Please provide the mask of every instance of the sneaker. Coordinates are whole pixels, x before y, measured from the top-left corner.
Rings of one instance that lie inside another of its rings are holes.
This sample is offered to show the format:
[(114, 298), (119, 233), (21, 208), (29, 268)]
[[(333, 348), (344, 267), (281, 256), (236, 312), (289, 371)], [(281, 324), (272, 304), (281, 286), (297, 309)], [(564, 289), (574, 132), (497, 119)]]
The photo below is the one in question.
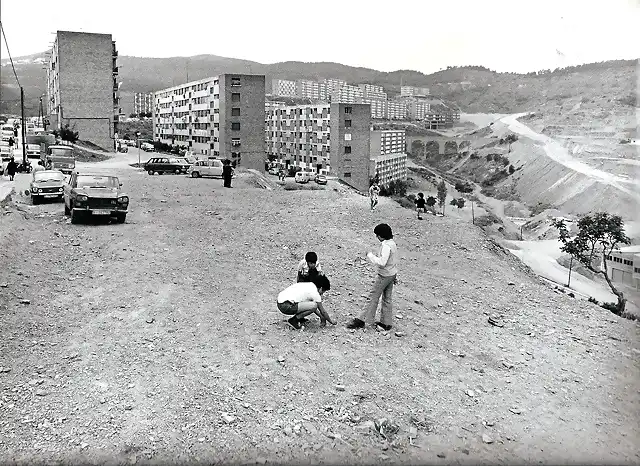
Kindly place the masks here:
[(351, 329), (363, 328), (365, 326), (365, 322), (357, 318), (354, 318), (353, 320), (349, 322), (346, 326), (346, 328)]
[(297, 330), (301, 329), (302, 327), (301, 323), (297, 320), (295, 316), (287, 320), (288, 324), (293, 328)]
[(377, 326), (383, 330), (385, 331), (389, 331), (392, 327), (392, 325), (386, 325), (381, 322), (376, 322), (376, 326)]

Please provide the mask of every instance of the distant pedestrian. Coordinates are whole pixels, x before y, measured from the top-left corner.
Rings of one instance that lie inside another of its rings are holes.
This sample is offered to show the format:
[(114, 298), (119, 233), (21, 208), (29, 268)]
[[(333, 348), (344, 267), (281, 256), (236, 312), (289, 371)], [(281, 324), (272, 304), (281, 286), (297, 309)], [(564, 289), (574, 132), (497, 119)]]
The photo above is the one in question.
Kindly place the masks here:
[(426, 201), (423, 193), (418, 193), (418, 195), (416, 199), (415, 198), (415, 202), (417, 213), (417, 218), (420, 220), (424, 219), (420, 216), (421, 212), (426, 214)]
[(13, 148), (13, 147), (15, 143), (15, 139), (11, 136), (8, 141), (9, 147), (12, 148)]
[(280, 169), (279, 172), (279, 180), (281, 181), (285, 181), (285, 171), (284, 169)]
[(378, 203), (378, 197), (380, 192), (380, 188), (377, 183), (377, 182), (374, 181), (372, 185), (371, 185), (369, 189), (369, 193), (371, 205), (371, 211), (375, 210), (376, 207)]
[(305, 254), (305, 258), (300, 261), (298, 265), (297, 274), (297, 282), (308, 282), (312, 281), (315, 276), (323, 274), (320, 264), (318, 261), (318, 257), (316, 253), (312, 251), (310, 251)]
[(383, 330), (387, 331), (392, 328), (393, 311), (392, 306), (392, 296), (393, 286), (396, 282), (397, 270), (397, 247), (393, 239), (393, 235), (391, 227), (387, 224), (381, 223), (374, 228), (374, 232), (378, 240), (382, 243), (379, 257), (370, 252), (366, 255), (371, 262), (378, 266), (377, 277), (369, 296), (364, 310), (359, 316), (347, 324), (347, 328), (352, 329), (364, 327), (366, 323), (370, 323), (374, 320), (379, 300), (382, 296), (382, 303), (380, 321), (376, 321), (376, 325)]
[(296, 329), (302, 328), (302, 323), (306, 321), (305, 317), (314, 313), (320, 318), (321, 326), (325, 326), (327, 321), (334, 325), (337, 324), (330, 317), (324, 308), (322, 302), (322, 294), (330, 289), (330, 283), (328, 278), (323, 275), (317, 275), (312, 282), (300, 282), (291, 285), (279, 293), (277, 299), (277, 307), (283, 314), (293, 316), (287, 320), (289, 325)]
[(227, 188), (231, 188), (231, 181), (232, 177), (233, 169), (229, 160), (226, 158), (223, 162), (223, 170), (222, 174), (223, 178), (224, 181), (223, 186)]
[(10, 181), (14, 181), (14, 177), (17, 170), (17, 165), (13, 157), (12, 156), (6, 168), (7, 173), (10, 179)]

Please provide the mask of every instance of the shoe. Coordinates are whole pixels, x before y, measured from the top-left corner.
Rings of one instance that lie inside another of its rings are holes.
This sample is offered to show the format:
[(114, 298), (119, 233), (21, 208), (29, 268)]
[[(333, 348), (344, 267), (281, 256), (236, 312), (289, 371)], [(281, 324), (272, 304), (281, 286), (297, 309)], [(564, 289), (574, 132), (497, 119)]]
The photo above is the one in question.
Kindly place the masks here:
[(376, 322), (376, 326), (380, 327), (382, 330), (387, 331), (391, 330), (392, 326), (393, 325), (386, 325), (381, 322)]
[(365, 322), (357, 318), (355, 318), (350, 322), (346, 325), (347, 330), (348, 329), (353, 329), (362, 328), (365, 326)]
[(287, 320), (288, 324), (293, 328), (297, 330), (301, 329), (302, 327), (301, 323), (297, 320), (295, 316)]

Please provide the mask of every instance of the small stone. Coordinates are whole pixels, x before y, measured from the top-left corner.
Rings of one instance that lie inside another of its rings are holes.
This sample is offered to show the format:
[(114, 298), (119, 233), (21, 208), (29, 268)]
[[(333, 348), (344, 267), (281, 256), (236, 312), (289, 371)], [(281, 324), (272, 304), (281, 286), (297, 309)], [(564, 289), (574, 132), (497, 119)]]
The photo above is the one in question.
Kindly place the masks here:
[(515, 284), (516, 283), (511, 281), (509, 282), (508, 283), (509, 286), (514, 286)]
[(283, 357), (278, 357), (277, 360), (277, 362), (283, 363), (285, 362), (285, 358)]
[(24, 299), (20, 300), (20, 303), (23, 304), (28, 305), (30, 304), (30, 300), (26, 299)]
[(503, 361), (502, 363), (504, 367), (508, 369), (512, 369), (514, 366), (515, 365), (507, 361)]
[(222, 418), (223, 419), (225, 423), (229, 424), (233, 423), (236, 419), (235, 417), (230, 415), (227, 413), (223, 413)]
[(373, 421), (366, 421), (356, 426), (356, 430), (361, 433), (368, 433), (371, 431), (376, 429), (375, 424)]
[(468, 390), (465, 392), (469, 397), (473, 397), (475, 396), (475, 392), (472, 390)]
[(155, 322), (155, 320), (153, 317), (151, 318), (146, 319), (146, 323), (151, 324)]
[(446, 458), (446, 454), (441, 452), (442, 453), (438, 453), (437, 456), (437, 457), (442, 458), (444, 458), (442, 459)]
[(0, 283), (0, 287), (5, 288), (9, 287), (8, 286), (8, 283), (2, 283), (1, 285)]
[(345, 387), (346, 386), (342, 385), (339, 384), (335, 386), (335, 389), (338, 391), (345, 391)]
[(133, 409), (132, 405), (126, 405), (124, 408), (125, 410), (130, 411)]
[(402, 337), (406, 335), (406, 333), (401, 331), (397, 331), (396, 333), (395, 331), (395, 336), (398, 337)]
[(461, 452), (466, 455), (469, 455), (470, 451), (468, 450), (470, 449), (465, 448), (461, 449)]
[(38, 390), (34, 393), (38, 396), (46, 396), (47, 394), (47, 392), (43, 390)]
[(403, 315), (401, 314), (397, 314), (394, 316), (398, 319), (403, 319)]
[(11, 371), (11, 369), (7, 367), (0, 367), (0, 373), (7, 373)]
[(509, 407), (509, 411), (513, 413), (518, 415), (521, 414), (522, 411), (518, 408), (516, 407), (511, 407), (510, 409)]
[(410, 439), (414, 439), (417, 438), (418, 429), (414, 426), (411, 426), (409, 429), (409, 437)]
[(487, 444), (489, 444), (493, 443), (493, 439), (487, 434), (483, 434), (482, 437), (482, 441)]

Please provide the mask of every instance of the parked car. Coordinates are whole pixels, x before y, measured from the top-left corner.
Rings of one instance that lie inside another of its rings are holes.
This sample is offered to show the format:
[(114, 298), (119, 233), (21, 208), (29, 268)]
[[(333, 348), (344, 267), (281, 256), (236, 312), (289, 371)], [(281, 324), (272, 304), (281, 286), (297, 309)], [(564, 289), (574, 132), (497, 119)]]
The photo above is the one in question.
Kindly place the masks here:
[(102, 175), (74, 172), (71, 176), (68, 183), (64, 186), (65, 215), (71, 215), (71, 223), (77, 223), (83, 219), (93, 215), (99, 216), (114, 217), (118, 223), (125, 223), (130, 198), (121, 189), (122, 185), (119, 181), (118, 177), (110, 175)]
[(195, 162), (196, 164), (197, 159), (196, 159), (192, 156), (175, 156), (177, 157), (175, 158), (184, 163), (189, 167), (191, 167)]
[(154, 151), (154, 147), (153, 144), (145, 142), (141, 144), (141, 149), (144, 151), (148, 152), (152, 152)]
[(120, 144), (119, 144), (117, 148), (117, 151), (120, 153), (128, 153), (128, 147), (126, 145)]
[(166, 173), (173, 173), (178, 174), (187, 172), (190, 166), (186, 161), (182, 161), (175, 157), (154, 157), (145, 163), (144, 168), (151, 176), (155, 173), (161, 174)]
[(297, 171), (295, 175), (294, 180), (296, 183), (308, 183), (310, 180), (310, 176), (308, 172), (301, 171)]
[(9, 146), (7, 145), (0, 145), (0, 157), (3, 163), (4, 162), (8, 162), (11, 158), (13, 154), (13, 152)]
[(327, 178), (326, 176), (321, 174), (317, 174), (314, 179), (315, 182), (320, 185), (326, 185), (327, 183)]
[(26, 149), (27, 157), (30, 158), (36, 158), (40, 159), (41, 157), (41, 149), (39, 145), (37, 144), (27, 144)]
[(197, 178), (202, 176), (211, 177), (218, 177), (222, 178), (223, 166), (222, 161), (218, 159), (210, 159), (204, 160), (197, 161), (190, 167), (188, 171), (193, 178)]
[(269, 174), (274, 175), (278, 175), (280, 171), (281, 170), (277, 167), (271, 167), (268, 171)]
[(58, 201), (63, 200), (63, 192), (66, 179), (64, 174), (58, 170), (44, 170), (34, 172), (30, 184), (30, 188), (28, 192), (34, 205), (39, 203), (45, 199), (57, 199)]

